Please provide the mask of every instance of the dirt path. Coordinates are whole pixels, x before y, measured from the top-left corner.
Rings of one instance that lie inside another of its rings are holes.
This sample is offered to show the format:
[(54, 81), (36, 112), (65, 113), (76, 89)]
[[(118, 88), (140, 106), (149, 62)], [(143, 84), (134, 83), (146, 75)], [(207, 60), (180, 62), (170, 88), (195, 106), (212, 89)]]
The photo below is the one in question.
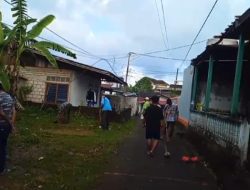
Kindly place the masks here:
[[(169, 151), (172, 153), (171, 158), (167, 159), (163, 157), (163, 146), (162, 142), (153, 158), (146, 157), (145, 148), (144, 129), (138, 125), (135, 134), (124, 142), (119, 151), (117, 156), (111, 161), (110, 168), (104, 172), (104, 177), (96, 189), (97, 190), (108, 190), (112, 189), (116, 190), (150, 190), (154, 189), (161, 190), (165, 189), (174, 190), (179, 190), (183, 189), (188, 190), (213, 190), (217, 189), (216, 181), (211, 172), (201, 164), (185, 163), (181, 161), (182, 154), (190, 153), (194, 151), (189, 143), (179, 135), (175, 135), (174, 139), (169, 147)], [(175, 132), (178, 133), (178, 128)]]

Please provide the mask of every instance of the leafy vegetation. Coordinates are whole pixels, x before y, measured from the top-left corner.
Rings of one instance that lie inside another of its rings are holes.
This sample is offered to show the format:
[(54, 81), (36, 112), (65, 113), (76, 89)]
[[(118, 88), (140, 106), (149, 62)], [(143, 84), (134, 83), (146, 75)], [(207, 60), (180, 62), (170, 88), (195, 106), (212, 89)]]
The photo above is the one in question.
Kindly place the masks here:
[[(11, 0), (12, 8), (11, 7), (12, 15), (14, 21), (14, 25), (11, 30), (6, 24), (2, 23), (2, 14), (0, 11), (0, 79), (3, 83), (4, 88), (8, 91), (11, 90), (12, 94), (17, 94), (17, 86), (19, 75), (20, 66), (25, 64), (21, 62), (21, 57), (24, 52), (28, 52), (32, 53), (32, 50), (35, 50), (42, 54), (52, 65), (56, 67), (57, 65), (56, 61), (52, 54), (48, 50), (54, 50), (62, 53), (74, 58), (76, 58), (76, 55), (67, 49), (57, 43), (45, 41), (37, 41), (36, 39), (42, 32), (55, 18), (53, 15), (48, 15), (43, 18), (37, 22), (37, 20), (29, 17), (27, 13), (27, 0)], [(30, 27), (31, 24), (34, 27)]]
[(151, 92), (153, 89), (153, 85), (152, 87), (151, 81), (148, 77), (144, 77), (142, 78), (138, 81), (137, 81), (135, 85), (133, 86), (130, 85), (129, 90), (132, 92), (140, 93), (141, 92)]
[(18, 92), (17, 98), (18, 96), (18, 99), (23, 103), (26, 99), (28, 94), (29, 95), (33, 90), (33, 85), (21, 85), (23, 86), (19, 87)]
[(76, 115), (72, 113), (71, 123), (65, 125), (54, 123), (57, 114), (53, 109), (49, 108), (45, 111), (41, 111), (38, 107), (27, 107), (25, 111), (18, 116), (17, 124), (18, 132), (9, 139), (9, 154), (10, 160), (8, 165), (11, 170), (6, 176), (0, 176), (0, 189), (18, 190), (23, 189), (27, 190), (40, 189), (52, 190), (59, 189), (92, 189), (97, 179), (101, 176), (102, 172), (109, 162), (112, 155), (116, 154), (119, 143), (128, 135), (133, 131), (135, 124), (134, 120), (124, 123), (111, 123), (112, 131), (104, 131), (98, 128), (98, 121), (93, 118)]

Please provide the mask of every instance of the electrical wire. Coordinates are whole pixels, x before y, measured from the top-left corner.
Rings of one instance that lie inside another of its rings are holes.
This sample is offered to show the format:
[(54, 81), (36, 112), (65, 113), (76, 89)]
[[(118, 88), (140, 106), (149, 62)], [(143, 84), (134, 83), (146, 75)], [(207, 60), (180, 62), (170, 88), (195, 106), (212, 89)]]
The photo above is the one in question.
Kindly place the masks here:
[(193, 45), (201, 32), (207, 21), (214, 9), (218, 1), (219, 0), (215, 0), (215, 1), (205, 20), (202, 25), (195, 37), (186, 54), (184, 58), (182, 63), (181, 64), (178, 68), (181, 68), (185, 62), (191, 50), (193, 46)]
[(170, 48), (170, 46), (169, 43), (167, 30), (166, 23), (166, 18), (164, 9), (163, 5), (163, 1), (161, 0), (161, 6), (163, 18), (164, 28), (165, 32), (166, 42)]
[[(68, 43), (74, 47), (80, 50), (86, 54), (87, 54), (96, 58), (99, 58), (100, 60), (101, 57), (95, 55), (85, 50), (79, 46), (71, 42), (62, 36), (58, 34), (49, 28), (47, 26), (45, 29), (47, 30), (58, 37), (64, 41)], [(13, 6), (12, 3), (11, 3), (6, 0), (4, 0), (5, 2), (12, 6)], [(27, 15), (29, 18), (33, 18), (31, 16)]]
[[(185, 45), (179, 46), (172, 48), (171, 48), (164, 50), (160, 50), (154, 51), (143, 53), (144, 54), (151, 54), (160, 53), (168, 51), (180, 49), (185, 48), (190, 46), (192, 44), (189, 44)], [(193, 44), (193, 45), (197, 45), (201, 43), (208, 41), (206, 40), (201, 40), (203, 41), (199, 41)]]
[(155, 4), (157, 12), (159, 25), (160, 25), (161, 33), (164, 45), (166, 48), (167, 50), (168, 48), (167, 43), (166, 43), (163, 31), (160, 17), (159, 10), (157, 3), (157, 0), (155, 0)]
[(183, 59), (176, 58), (172, 58), (159, 56), (154, 56), (146, 54), (135, 53), (135, 54), (148, 57), (161, 59), (172, 60), (179, 61), (183, 61)]

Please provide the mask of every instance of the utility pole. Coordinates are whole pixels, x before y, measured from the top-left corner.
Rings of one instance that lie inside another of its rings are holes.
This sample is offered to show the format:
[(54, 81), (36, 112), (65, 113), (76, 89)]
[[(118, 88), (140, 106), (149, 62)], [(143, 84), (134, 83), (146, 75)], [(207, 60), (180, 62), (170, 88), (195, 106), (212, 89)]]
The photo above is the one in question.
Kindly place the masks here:
[(129, 52), (128, 54), (128, 58), (127, 69), (126, 74), (125, 81), (127, 84), (128, 74), (129, 70), (130, 60), (132, 53), (133, 52)]
[(176, 76), (175, 85), (177, 85), (178, 81), (178, 73), (179, 69), (177, 68)]
[(177, 89), (177, 86), (176, 86), (178, 82), (178, 74), (179, 68), (177, 68), (176, 77), (174, 91), (178, 90)]

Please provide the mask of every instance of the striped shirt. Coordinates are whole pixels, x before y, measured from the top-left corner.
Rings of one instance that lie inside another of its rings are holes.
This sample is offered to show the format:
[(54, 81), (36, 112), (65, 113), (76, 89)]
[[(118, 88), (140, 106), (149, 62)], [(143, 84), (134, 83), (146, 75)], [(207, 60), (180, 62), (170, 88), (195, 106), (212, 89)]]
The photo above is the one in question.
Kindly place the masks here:
[(178, 106), (173, 104), (174, 105), (169, 105), (167, 104), (164, 108), (164, 116), (166, 121), (169, 122), (173, 122), (177, 120), (178, 118), (179, 113), (178, 108)]
[[(9, 119), (10, 120), (12, 120), (13, 113), (14, 101), (11, 96), (7, 93), (3, 91), (0, 91), (0, 110), (2, 110)], [(0, 116), (0, 125), (3, 124), (8, 124), (8, 121), (7, 121)]]

